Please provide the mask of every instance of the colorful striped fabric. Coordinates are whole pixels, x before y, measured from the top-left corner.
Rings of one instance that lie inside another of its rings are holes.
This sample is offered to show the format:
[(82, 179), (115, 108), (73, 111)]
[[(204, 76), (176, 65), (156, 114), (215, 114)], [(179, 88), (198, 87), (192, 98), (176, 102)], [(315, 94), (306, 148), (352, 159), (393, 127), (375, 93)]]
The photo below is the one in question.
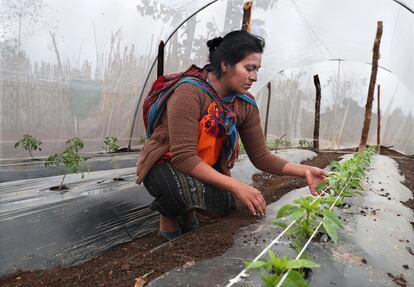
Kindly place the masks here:
[(253, 96), (249, 94), (233, 93), (221, 98), (217, 94), (213, 88), (206, 80), (203, 74), (203, 70), (193, 65), (184, 72), (160, 77), (155, 81), (147, 97), (145, 98), (143, 106), (143, 113), (146, 130), (147, 138), (150, 138), (156, 127), (165, 109), (168, 98), (172, 95), (177, 87), (184, 83), (188, 83), (197, 87), (207, 93), (211, 100), (215, 102), (217, 107), (219, 116), (216, 123), (221, 126), (225, 131), (227, 136), (223, 142), (223, 146), (229, 169), (233, 167), (234, 163), (238, 156), (239, 151), (238, 138), (233, 104), (236, 97), (256, 107), (257, 106)]

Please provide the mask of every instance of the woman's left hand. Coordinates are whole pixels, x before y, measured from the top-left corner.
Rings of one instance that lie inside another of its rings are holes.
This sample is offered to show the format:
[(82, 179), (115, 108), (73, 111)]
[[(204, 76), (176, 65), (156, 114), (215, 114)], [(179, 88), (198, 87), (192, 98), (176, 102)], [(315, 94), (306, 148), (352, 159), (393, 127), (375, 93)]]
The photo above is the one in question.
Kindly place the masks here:
[(316, 191), (316, 186), (321, 182), (322, 182), (326, 180), (326, 172), (322, 169), (315, 167), (313, 167), (309, 166), (307, 170), (305, 172), (305, 178), (306, 180), (312, 195), (316, 195), (320, 194)]

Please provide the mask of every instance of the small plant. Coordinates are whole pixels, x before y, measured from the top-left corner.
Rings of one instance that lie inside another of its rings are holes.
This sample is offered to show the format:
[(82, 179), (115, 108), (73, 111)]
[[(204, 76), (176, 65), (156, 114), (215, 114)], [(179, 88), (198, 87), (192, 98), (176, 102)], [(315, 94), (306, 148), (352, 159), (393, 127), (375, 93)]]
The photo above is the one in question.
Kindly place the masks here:
[(301, 139), (300, 141), (299, 139), (299, 143), (300, 147), (304, 148), (308, 147), (312, 147), (312, 142), (305, 139)]
[[(320, 222), (322, 222), (322, 226), (326, 234), (335, 242), (336, 242), (338, 238), (337, 233), (338, 229), (343, 227), (342, 223), (334, 211), (330, 210), (330, 206), (334, 203), (336, 197), (330, 197), (324, 198), (320, 197), (315, 200), (312, 196), (308, 196), (295, 200), (294, 202), (298, 206), (287, 204), (280, 208), (277, 214), (277, 218), (289, 217), (293, 220), (296, 220), (295, 224), (288, 230), (287, 235), (295, 239), (292, 246), (296, 249), (301, 248), (303, 242), (313, 234)], [(275, 225), (285, 228), (289, 225), (284, 222), (280, 221), (274, 221)], [(337, 205), (342, 203), (337, 201)]]
[(107, 151), (110, 152), (117, 152), (119, 149), (120, 148), (118, 142), (118, 138), (116, 137), (105, 137), (104, 144), (103, 148)]
[(315, 189), (320, 190), (325, 189), (328, 185), (331, 195), (338, 195), (342, 191), (341, 197), (351, 197), (357, 195), (363, 195), (359, 190), (364, 190), (364, 189), (360, 182), (365, 176), (366, 172), (365, 171), (369, 165), (373, 154), (375, 152), (375, 148), (370, 147), (364, 152), (355, 154), (352, 158), (346, 161), (342, 164), (336, 161), (333, 161), (328, 165), (332, 171), (328, 175), (328, 181), (320, 183)]
[(79, 150), (83, 149), (84, 145), (83, 141), (79, 138), (77, 137), (75, 137), (66, 141), (67, 148), (70, 148), (72, 150), (76, 153), (78, 153)]
[(146, 136), (141, 136), (138, 141), (139, 146), (140, 145), (144, 145), (147, 141), (147, 140)]
[(46, 162), (45, 161), (45, 166), (56, 167), (63, 165), (64, 167), (64, 174), (61, 182), (58, 189), (62, 191), (63, 183), (65, 178), (68, 173), (80, 173), (82, 178), (84, 178), (84, 172), (90, 172), (90, 167), (85, 163), (86, 159), (85, 157), (78, 155), (78, 151), (82, 149), (84, 145), (81, 139), (77, 138), (73, 138), (66, 142), (66, 149), (62, 153), (49, 156)]
[(115, 176), (114, 180), (117, 181), (124, 180), (124, 179), (119, 177), (118, 174), (118, 172), (116, 171), (120, 166), (116, 158), (117, 157), (113, 157), (111, 161), (113, 169), (115, 170)]
[(291, 147), (291, 141), (288, 139), (279, 138), (279, 139), (272, 140), (267, 142), (267, 147), (271, 150), (275, 150), (281, 147), (287, 148)]
[(42, 142), (31, 135), (29, 134), (24, 134), (22, 139), (21, 139), (15, 143), (15, 148), (19, 147), (20, 146), (26, 150), (28, 150), (30, 157), (33, 158), (32, 151), (33, 150), (37, 150), (37, 148), (40, 152), (42, 150), (40, 146), (41, 146)]
[(270, 260), (259, 260), (255, 262), (246, 262), (247, 266), (247, 269), (253, 269), (257, 271), (263, 270), (267, 272), (261, 273), (261, 277), (263, 286), (269, 287), (273, 287), (277, 285), (285, 273), (289, 271), (289, 273), (285, 281), (283, 286), (308, 286), (306, 280), (304, 279), (304, 275), (303, 268), (315, 268), (320, 266), (320, 265), (312, 261), (305, 259), (290, 259), (287, 257), (278, 258), (273, 251), (269, 250), (268, 254)]

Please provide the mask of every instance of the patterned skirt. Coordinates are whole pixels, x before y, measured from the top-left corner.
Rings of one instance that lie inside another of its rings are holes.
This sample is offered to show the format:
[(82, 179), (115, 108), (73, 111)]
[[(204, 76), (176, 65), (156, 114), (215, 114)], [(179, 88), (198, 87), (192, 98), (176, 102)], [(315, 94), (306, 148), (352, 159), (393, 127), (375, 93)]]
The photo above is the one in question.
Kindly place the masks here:
[(144, 180), (144, 185), (150, 194), (155, 197), (150, 209), (159, 211), (163, 215), (169, 217), (173, 217), (182, 215), (188, 211), (194, 209), (204, 211), (212, 216), (222, 216), (227, 214), (235, 208), (235, 201), (231, 193), (219, 189), (203, 182), (195, 178), (185, 174), (177, 170), (168, 162), (155, 164), (146, 176)]

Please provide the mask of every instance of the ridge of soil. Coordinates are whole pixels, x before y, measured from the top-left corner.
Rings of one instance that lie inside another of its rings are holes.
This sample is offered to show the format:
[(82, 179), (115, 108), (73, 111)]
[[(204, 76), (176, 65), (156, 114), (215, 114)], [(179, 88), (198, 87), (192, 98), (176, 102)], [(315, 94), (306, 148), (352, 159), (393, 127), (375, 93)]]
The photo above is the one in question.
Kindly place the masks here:
[[(161, 238), (157, 231), (135, 240), (115, 247), (101, 256), (92, 259), (78, 266), (66, 267), (57, 267), (50, 270), (41, 270), (20, 272), (0, 278), (0, 286), (92, 286), (96, 287), (113, 286), (133, 286), (136, 279), (145, 274), (151, 272), (146, 279), (150, 281), (173, 268), (185, 265), (189, 266), (198, 261), (209, 259), (223, 254), (233, 243), (233, 236), (239, 228), (256, 222), (255, 218), (249, 215), (248, 209), (240, 208), (228, 216), (211, 220), (200, 216), (201, 228), (195, 231), (188, 233), (177, 239), (169, 242)], [(276, 176), (263, 173), (253, 175), (253, 185), (264, 193), (266, 201), (269, 204), (277, 200), (289, 191), (306, 186), (305, 179), (288, 176)], [(311, 160), (302, 163), (323, 168), (333, 160), (338, 160), (343, 153), (329, 152), (323, 152)], [(414, 170), (412, 166), (414, 160), (400, 160), (402, 165), (401, 169), (406, 173), (406, 186), (412, 190), (414, 185)]]

